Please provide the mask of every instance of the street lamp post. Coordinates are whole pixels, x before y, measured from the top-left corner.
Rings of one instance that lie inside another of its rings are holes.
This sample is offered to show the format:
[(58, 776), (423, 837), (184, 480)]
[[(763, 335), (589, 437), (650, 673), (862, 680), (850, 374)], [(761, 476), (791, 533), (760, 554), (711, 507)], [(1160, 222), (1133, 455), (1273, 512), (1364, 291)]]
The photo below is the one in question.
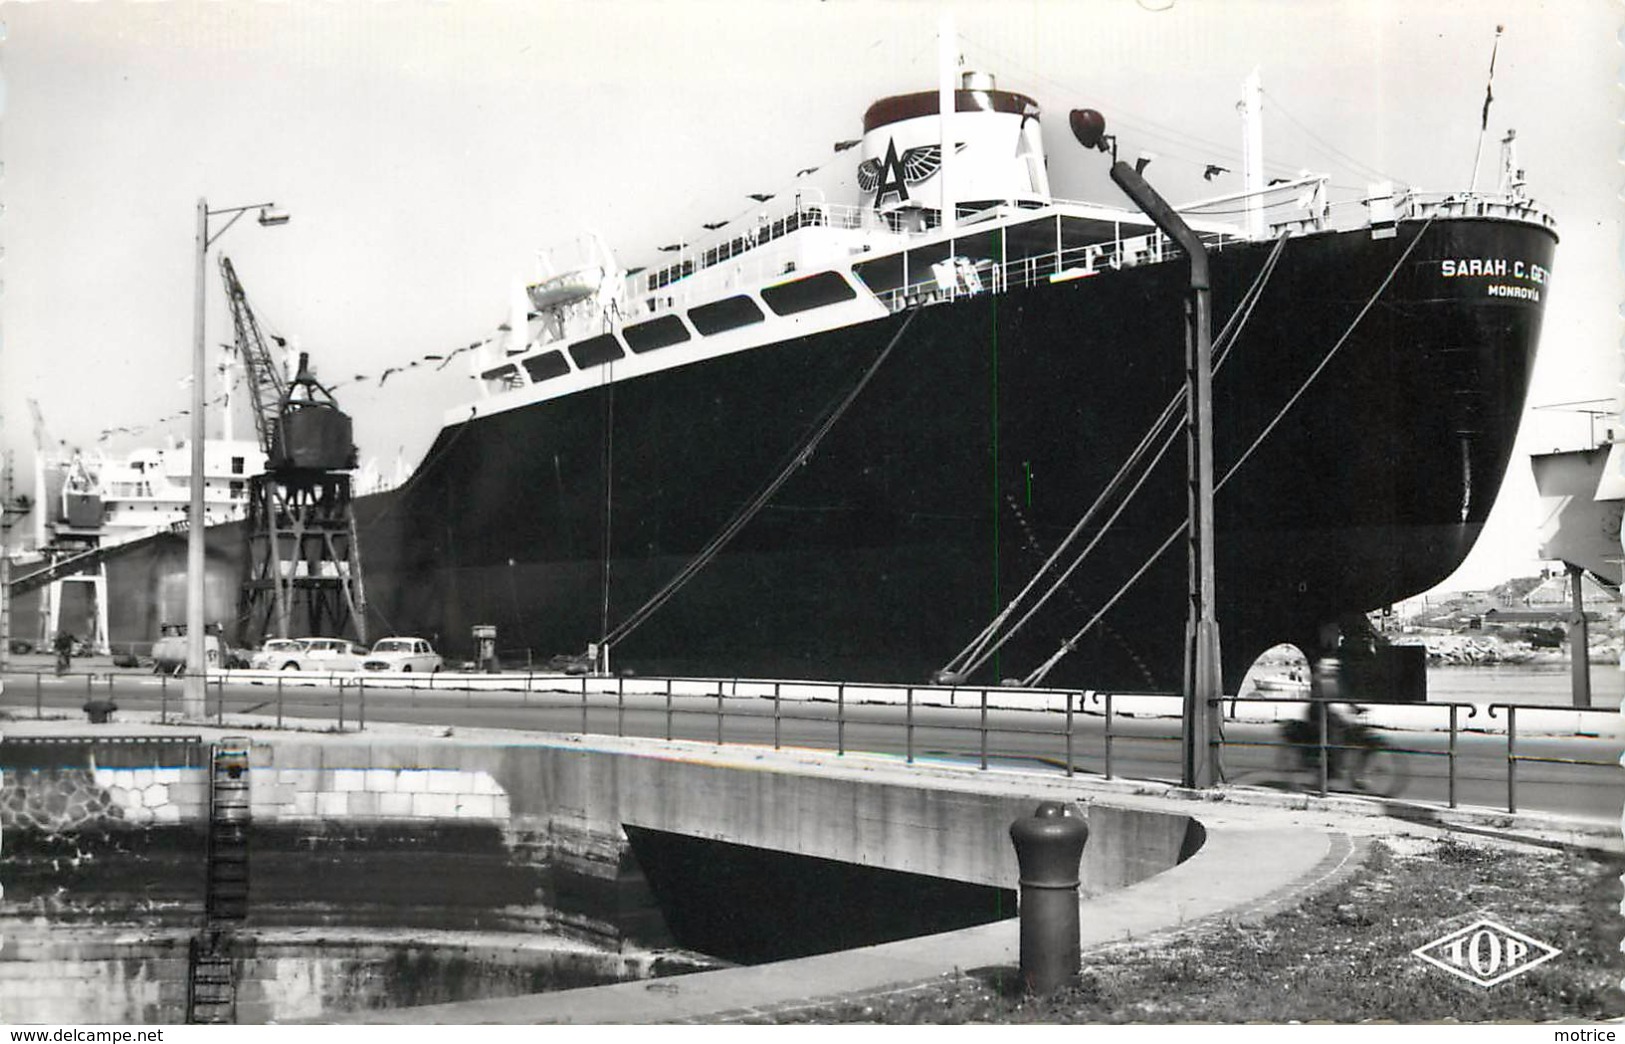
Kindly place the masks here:
[(1104, 119), (1097, 111), (1073, 110), (1070, 121), (1074, 135), (1085, 148), (1109, 151), (1114, 159), (1110, 177), (1163, 233), (1185, 250), (1190, 266), (1189, 294), (1186, 301), (1186, 420), (1188, 471), (1188, 598), (1182, 744), (1182, 784), (1187, 787), (1210, 787), (1220, 780), (1217, 704), (1222, 694), (1219, 627), (1215, 607), (1212, 431), (1211, 284), (1206, 246), (1170, 204), (1145, 181), (1138, 169), (1116, 159), (1115, 139), (1105, 133)]
[[(205, 588), (205, 389), (206, 381), (205, 316), (206, 259), (209, 247), (248, 211), (259, 210), (258, 222), (266, 227), (288, 223), (288, 215), (276, 212), (274, 202), (211, 210), (204, 198), (198, 199), (196, 213), (194, 327), (192, 366), (190, 484), (190, 504), (188, 517), (187, 648), (183, 714), (202, 716), (206, 693)], [(210, 235), (209, 218), (231, 215), (219, 230)]]

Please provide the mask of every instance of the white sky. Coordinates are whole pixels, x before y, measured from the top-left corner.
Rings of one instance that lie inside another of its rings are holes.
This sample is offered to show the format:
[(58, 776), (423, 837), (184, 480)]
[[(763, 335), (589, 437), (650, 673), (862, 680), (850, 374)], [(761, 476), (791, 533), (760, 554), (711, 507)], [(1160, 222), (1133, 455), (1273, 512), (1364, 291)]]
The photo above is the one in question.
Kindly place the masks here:
[[(824, 165), (811, 180), (850, 186), (856, 152), (833, 153), (833, 142), (860, 136), (863, 109), (881, 95), (934, 87), (936, 2), (805, 0), (686, 2), (70, 2), (0, 3), (3, 296), (0, 300), (0, 439), (27, 484), (33, 448), (27, 398), (39, 399), (52, 438), (92, 449), (104, 428), (145, 428), (102, 445), (115, 452), (184, 435), (189, 393), (195, 200), (222, 207), (273, 200), (294, 216), (282, 229), (240, 222), (214, 248), (232, 257), (262, 323), (299, 340), (355, 419), (363, 460), (416, 462), (446, 409), (473, 393), (462, 358), (435, 374), (432, 362), (376, 383), (382, 370), (483, 340), (505, 317), (514, 279), (531, 275), (536, 252), (596, 229), (630, 266), (657, 261), (656, 246), (701, 235), (700, 224), (756, 211), (746, 194), (793, 189), (797, 169)], [(1204, 184), (1199, 173), (1209, 161), (1239, 170), (1238, 84), (1258, 64), (1266, 87), (1265, 151), (1273, 174), (1323, 169), (1340, 185), (1361, 188), (1378, 173), (1431, 190), (1463, 189), (1471, 176), (1491, 42), (1504, 22), (1481, 185), (1494, 184), (1499, 134), (1515, 126), (1531, 194), (1556, 214), (1561, 234), (1531, 406), (1615, 395), (1619, 380), (1620, 235), (1616, 32), (1623, 8), (1610, 0), (1315, 0), (1176, 0), (1035, 2), (953, 2), (966, 60), (1041, 102), (1056, 195), (1121, 203), (1099, 154), (1086, 154), (1068, 139), (1065, 112), (1086, 105), (1103, 110), (1125, 153), (1157, 152), (1147, 176), (1176, 202), (1239, 187), (1239, 175)], [(1538, 513), (1526, 457), (1517, 456), (1482, 545), (1446, 588), (1481, 586), (1532, 571)], [(1537, 410), (1523, 424), (1522, 452), (1582, 446), (1589, 432), (1583, 416)], [(208, 342), (229, 340), (228, 321), (211, 253)]]

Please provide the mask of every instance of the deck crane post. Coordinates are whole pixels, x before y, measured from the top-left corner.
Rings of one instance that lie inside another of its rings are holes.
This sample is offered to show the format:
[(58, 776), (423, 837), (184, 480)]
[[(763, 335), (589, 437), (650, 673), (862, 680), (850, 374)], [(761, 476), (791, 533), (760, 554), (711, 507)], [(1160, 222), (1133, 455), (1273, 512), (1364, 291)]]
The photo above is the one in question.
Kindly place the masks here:
[(239, 597), (239, 641), (248, 646), (269, 637), (354, 634), (357, 641), (366, 643), (366, 604), (352, 494), (352, 470), (358, 465), (350, 417), (340, 410), (331, 391), (315, 379), (306, 353), (300, 353), (297, 371), (288, 378), (273, 356), (228, 256), (219, 261), (234, 329), (235, 347), (245, 369), (256, 432), (267, 461), (265, 473), (250, 477), (244, 574)]

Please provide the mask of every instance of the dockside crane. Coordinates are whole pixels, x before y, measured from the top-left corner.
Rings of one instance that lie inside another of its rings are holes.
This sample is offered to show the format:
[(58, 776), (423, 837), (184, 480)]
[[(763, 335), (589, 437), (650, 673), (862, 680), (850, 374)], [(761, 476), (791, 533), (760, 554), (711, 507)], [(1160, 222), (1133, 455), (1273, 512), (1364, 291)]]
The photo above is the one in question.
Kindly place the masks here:
[(37, 629), (38, 645), (45, 648), (64, 629), (63, 612), (69, 586), (84, 593), (84, 614), (69, 613), (85, 622), (84, 642), (95, 654), (109, 653), (108, 581), (102, 545), (104, 514), (100, 477), (77, 451), (67, 453), (63, 444), (51, 439), (38, 400), (29, 397), (35, 455), (35, 547), (48, 566), (9, 586), (12, 595), (42, 588)]
[(234, 326), (235, 348), (245, 370), (257, 435), (267, 460), (265, 473), (250, 477), (244, 576), (239, 597), (240, 642), (255, 645), (267, 637), (340, 636), (351, 630), (359, 642), (366, 643), (366, 608), (360, 551), (352, 499), (352, 470), (358, 465), (351, 418), (339, 409), (333, 394), (312, 374), (307, 353), (300, 353), (296, 373), (289, 379), (268, 345), (229, 258), (222, 256), (219, 263)]

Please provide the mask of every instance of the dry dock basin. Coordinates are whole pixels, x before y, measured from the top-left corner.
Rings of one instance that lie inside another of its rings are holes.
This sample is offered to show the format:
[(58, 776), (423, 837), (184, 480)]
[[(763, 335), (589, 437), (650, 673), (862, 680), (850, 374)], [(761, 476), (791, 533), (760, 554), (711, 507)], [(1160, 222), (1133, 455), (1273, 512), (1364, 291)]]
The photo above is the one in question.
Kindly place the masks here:
[[(250, 742), (249, 915), (233, 934), (238, 1022), (379, 1016), (417, 1005), (506, 997), (805, 957), (1000, 922), (1015, 916), (1018, 876), (1008, 827), (1062, 789), (1091, 827), (1081, 873), (1085, 896), (1102, 896), (1175, 867), (1203, 848), (1205, 829), (1188, 814), (1092, 792), (1080, 780), (901, 766), (893, 761), (687, 743), (490, 732), (447, 737), (396, 727), (367, 735), (236, 733)], [(14, 723), (0, 742), (3, 903), (0, 907), (0, 1008), (11, 1022), (179, 1022), (185, 1019), (188, 941), (202, 925), (211, 751), (221, 732), (128, 725), (69, 735), (65, 724)]]

